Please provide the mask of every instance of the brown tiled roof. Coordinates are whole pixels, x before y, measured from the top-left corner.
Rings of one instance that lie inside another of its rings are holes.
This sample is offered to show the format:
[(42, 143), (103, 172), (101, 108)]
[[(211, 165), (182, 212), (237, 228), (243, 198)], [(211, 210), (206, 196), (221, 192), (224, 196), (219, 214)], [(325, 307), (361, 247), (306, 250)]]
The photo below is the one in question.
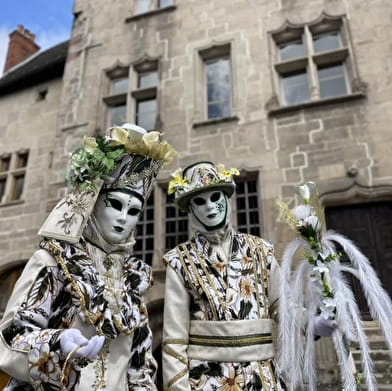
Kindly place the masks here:
[(52, 47), (44, 51), (36, 53), (21, 63), (12, 68), (0, 78), (0, 95), (3, 95), (31, 86), (62, 76), (64, 69), (68, 48), (69, 40)]

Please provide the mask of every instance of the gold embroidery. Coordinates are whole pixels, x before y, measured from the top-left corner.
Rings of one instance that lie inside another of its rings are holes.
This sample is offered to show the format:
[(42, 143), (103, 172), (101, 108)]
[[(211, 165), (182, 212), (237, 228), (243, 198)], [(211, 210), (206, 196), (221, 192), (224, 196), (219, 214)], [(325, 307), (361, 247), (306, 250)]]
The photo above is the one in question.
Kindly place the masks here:
[(271, 360), (268, 360), (265, 362), (265, 366), (266, 364), (268, 370), (269, 370), (272, 383), (276, 390), (278, 390), (277, 384), (275, 380), (275, 375), (272, 369), (271, 364)]
[(255, 246), (251, 247), (250, 237), (249, 239), (248, 235), (244, 234), (245, 239), (250, 251), (253, 255), (252, 266), (255, 280), (256, 290), (256, 297), (257, 305), (258, 317), (261, 318), (260, 298), (258, 278), (257, 267), (257, 259), (256, 255)]
[(205, 285), (200, 275), (197, 270), (196, 266), (186, 246), (183, 246), (184, 252), (186, 253), (187, 259), (200, 285), (200, 286), (206, 295), (210, 304), (211, 310), (212, 311), (214, 320), (218, 320), (218, 315), (216, 311), (215, 304), (211, 295), (209, 291)]
[(197, 290), (196, 284), (193, 283), (193, 279), (194, 280), (186, 264), (183, 256), (181, 251), (182, 247), (178, 246), (177, 248), (176, 246), (176, 251), (181, 263), (183, 271), (187, 276), (189, 280), (191, 289), (200, 300), (201, 301), (203, 301), (198, 291)]
[[(228, 312), (227, 311), (227, 307), (218, 291), (215, 286), (215, 285), (212, 280), (206, 266), (204, 258), (200, 256), (200, 253), (196, 246), (194, 246), (191, 242), (190, 244), (196, 256), (199, 263), (202, 268), (205, 275), (211, 287), (215, 294), (215, 296), (218, 300), (221, 306), (224, 313)], [(207, 294), (208, 290), (206, 287), (205, 287), (203, 289)], [(214, 305), (215, 307), (215, 302)]]
[(98, 319), (99, 319), (100, 315), (96, 315), (89, 312), (87, 308), (84, 296), (76, 282), (72, 277), (68, 270), (66, 265), (61, 256), (61, 250), (52, 243), (48, 241), (48, 245), (52, 251), (57, 262), (58, 262), (67, 278), (71, 283), (72, 286), (77, 293), (78, 294), (82, 310), (87, 320), (90, 324), (95, 326), (97, 333), (102, 336), (104, 335), (100, 324), (96, 325), (95, 324)]

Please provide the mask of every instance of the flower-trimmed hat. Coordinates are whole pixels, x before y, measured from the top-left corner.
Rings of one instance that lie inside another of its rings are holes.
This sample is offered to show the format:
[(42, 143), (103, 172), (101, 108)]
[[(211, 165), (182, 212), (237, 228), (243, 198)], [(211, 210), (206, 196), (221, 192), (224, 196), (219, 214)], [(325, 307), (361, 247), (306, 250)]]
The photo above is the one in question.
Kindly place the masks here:
[(200, 192), (212, 190), (223, 190), (230, 198), (235, 190), (235, 183), (233, 179), (233, 175), (239, 175), (239, 171), (235, 168), (225, 169), (224, 165), (220, 164), (215, 165), (214, 163), (206, 161), (201, 161), (188, 166), (184, 169), (180, 168), (173, 173), (172, 174), (173, 179), (169, 182), (168, 194), (175, 194), (175, 202), (178, 206), (180, 208), (186, 211), (188, 210), (188, 201)]
[(110, 128), (105, 137), (85, 137), (83, 146), (71, 154), (67, 176), (68, 189), (67, 194), (54, 208), (39, 231), (38, 235), (74, 243), (78, 242), (88, 221), (100, 192), (117, 190), (132, 194), (140, 199), (144, 205), (152, 190), (154, 180), (162, 166), (170, 162), (172, 158), (176, 153), (169, 143), (160, 140), (160, 132), (148, 132), (144, 129), (134, 124), (123, 124), (125, 125)]

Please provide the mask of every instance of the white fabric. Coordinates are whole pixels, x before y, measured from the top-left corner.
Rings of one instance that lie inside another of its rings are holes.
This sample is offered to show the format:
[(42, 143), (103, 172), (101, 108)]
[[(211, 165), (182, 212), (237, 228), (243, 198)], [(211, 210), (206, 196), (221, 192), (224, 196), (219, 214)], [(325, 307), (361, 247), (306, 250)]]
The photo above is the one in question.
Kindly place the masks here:
[[(164, 310), (164, 315), (163, 341), (175, 339), (181, 341), (183, 339), (184, 343), (171, 344), (170, 349), (174, 351), (178, 356), (183, 357), (187, 361), (188, 336), (189, 332), (190, 322), (189, 306), (190, 302), (189, 294), (175, 271), (171, 267), (167, 267), (166, 272), (165, 293), (165, 297), (170, 297), (171, 306), (165, 305)], [(179, 361), (175, 359), (170, 355), (165, 353), (165, 346), (163, 346), (162, 365), (164, 369), (163, 374), (163, 384), (166, 384), (181, 371), (185, 370), (186, 372), (175, 384), (175, 391), (191, 391), (189, 383), (188, 372), (188, 366), (181, 363), (181, 367), (179, 369)]]
[[(205, 361), (234, 362), (243, 361), (241, 362), (252, 361), (263, 361), (274, 357), (274, 348), (272, 342), (272, 335), (268, 338), (271, 339), (271, 343), (243, 346), (230, 346), (225, 347), (209, 346), (203, 346), (190, 344), (188, 348), (188, 358), (195, 359)], [(220, 337), (236, 337), (236, 341), (248, 335), (259, 334), (272, 334), (272, 319), (253, 319), (251, 320), (211, 321), (205, 321), (191, 320), (189, 335), (198, 335)]]
[(73, 353), (72, 358), (88, 358), (94, 360), (97, 356), (103, 345), (105, 340), (106, 339), (102, 336), (95, 335), (89, 339), (83, 336), (79, 329), (72, 328), (63, 331), (60, 339), (60, 343), (62, 351), (64, 355), (68, 355), (74, 349), (78, 346), (81, 346)]
[(332, 335), (335, 330), (337, 326), (337, 322), (335, 320), (325, 319), (325, 318), (321, 316), (317, 316), (313, 318), (313, 331), (315, 335), (322, 337), (328, 337), (332, 336)]

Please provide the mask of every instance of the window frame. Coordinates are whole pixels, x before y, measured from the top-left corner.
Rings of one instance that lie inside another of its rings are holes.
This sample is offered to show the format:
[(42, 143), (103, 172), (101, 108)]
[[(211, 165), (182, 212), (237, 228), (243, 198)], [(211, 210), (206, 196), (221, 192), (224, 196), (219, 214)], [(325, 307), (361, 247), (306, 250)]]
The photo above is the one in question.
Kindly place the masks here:
[[(130, 88), (129, 66), (118, 65), (115, 67), (105, 72), (106, 79), (105, 88), (106, 94), (102, 99), (105, 105), (104, 116), (104, 128), (108, 128), (114, 125), (122, 125), (118, 123), (113, 123), (111, 113), (111, 109), (118, 106), (125, 106), (125, 118), (129, 118), (128, 99)], [(113, 93), (112, 88), (112, 84), (115, 80), (128, 79), (128, 84), (127, 88), (125, 92)]]
[[(151, 131), (155, 130), (159, 128), (160, 116), (158, 93), (159, 91), (160, 76), (159, 63), (158, 59), (145, 59), (142, 61), (134, 64), (132, 68), (133, 68), (131, 95), (132, 99), (131, 110), (131, 118), (133, 118), (135, 123), (139, 124), (138, 116), (139, 118), (138, 107), (138, 103), (148, 100), (156, 100), (155, 126), (151, 129), (145, 129)], [(139, 87), (139, 79), (140, 75), (147, 73), (156, 73), (156, 86)]]
[[(299, 25), (286, 22), (280, 29), (268, 32), (269, 38), (273, 94), (265, 106), (270, 114), (277, 113), (310, 106), (359, 98), (365, 96), (367, 86), (360, 79), (356, 63), (346, 16), (330, 16), (323, 13), (317, 20)], [(285, 101), (285, 94), (282, 84), (282, 79), (285, 75), (302, 70), (307, 75), (309, 87), (309, 99), (299, 102), (292, 103)], [(320, 90), (319, 69), (340, 64), (343, 68), (346, 93), (322, 97)], [(339, 34), (339, 45), (335, 48), (314, 52), (314, 38), (335, 34)], [(280, 60), (280, 49), (283, 45), (301, 39), (304, 46), (304, 54)]]
[[(0, 179), (4, 184), (4, 190), (2, 194), (0, 194), (0, 206), (24, 201), (25, 184), (30, 152), (29, 149), (22, 149), (12, 153), (5, 153), (0, 156)], [(19, 194), (16, 198), (17, 186), (17, 178), (23, 177), (23, 182), (21, 190)], [(8, 160), (7, 169), (3, 169), (3, 161)], [(24, 161), (24, 165), (20, 163)]]
[[(261, 236), (263, 229), (263, 224), (262, 201), (260, 190), (261, 189), (260, 180), (260, 176), (258, 171), (241, 171), (240, 177), (235, 178), (237, 189), (232, 200), (232, 220), (234, 227), (235, 225), (240, 232)], [(239, 219), (239, 214), (241, 211), (245, 211), (247, 220), (245, 224), (240, 224)], [(249, 207), (249, 196), (255, 197), (256, 195), (257, 203), (256, 207)], [(253, 181), (256, 187), (256, 192), (248, 192), (249, 181)], [(250, 213), (257, 213), (258, 223), (252, 223), (250, 220)], [(238, 200), (244, 197), (245, 203), (245, 209), (239, 209)], [(243, 183), (246, 189), (243, 194), (239, 192), (239, 183)], [(252, 230), (257, 227), (257, 231)]]

